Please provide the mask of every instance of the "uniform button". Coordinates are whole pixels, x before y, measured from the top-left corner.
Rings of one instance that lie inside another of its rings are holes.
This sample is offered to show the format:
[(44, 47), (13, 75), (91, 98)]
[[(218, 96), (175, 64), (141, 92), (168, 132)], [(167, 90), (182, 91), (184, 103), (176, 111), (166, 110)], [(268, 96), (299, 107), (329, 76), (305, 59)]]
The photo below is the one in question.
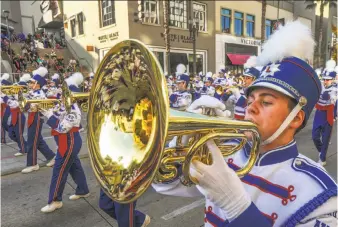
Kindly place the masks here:
[(301, 160), (297, 160), (296, 159), (295, 164), (298, 166), (302, 165), (302, 161)]

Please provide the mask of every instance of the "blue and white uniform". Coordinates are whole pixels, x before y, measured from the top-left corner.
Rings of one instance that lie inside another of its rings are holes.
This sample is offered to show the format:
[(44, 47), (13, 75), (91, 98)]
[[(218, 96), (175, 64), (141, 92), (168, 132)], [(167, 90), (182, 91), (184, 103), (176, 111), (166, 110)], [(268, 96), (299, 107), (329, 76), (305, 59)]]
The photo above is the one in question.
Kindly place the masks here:
[[(311, 113), (320, 96), (322, 89), (320, 81), (314, 69), (306, 62), (313, 54), (309, 49), (314, 49), (315, 42), (308, 27), (299, 21), (294, 21), (280, 27), (263, 46), (262, 51), (257, 62), (264, 66), (258, 78), (245, 91), (246, 96), (253, 95), (247, 111), (248, 117), (257, 117), (257, 121), (265, 116), (260, 113), (262, 100), (254, 95), (265, 96), (264, 91), (273, 90), (282, 96), (295, 102), (295, 106), (290, 110), (282, 123), (278, 123), (278, 129), (270, 136), (265, 135), (258, 148), (260, 153), (251, 171), (240, 179), (231, 169), (236, 170), (246, 165), (251, 149), (250, 141), (240, 151), (229, 157), (224, 158), (214, 142), (207, 143), (213, 160), (212, 165), (206, 165), (198, 161), (194, 161), (191, 166), (190, 175), (198, 181), (198, 185), (191, 187), (183, 186), (179, 180), (165, 184), (152, 184), (156, 191), (164, 194), (189, 197), (204, 195), (206, 199), (205, 216), (205, 226), (225, 226), (236, 227), (257, 226), (261, 227), (282, 226), (316, 227), (321, 226), (337, 226), (337, 184), (319, 164), (298, 153), (297, 146), (293, 136), (285, 135), (285, 130), (294, 134), (305, 127)], [(302, 124), (298, 123), (297, 131), (288, 127), (294, 120), (296, 116), (303, 119)], [(279, 103), (287, 104), (286, 100), (276, 99), (275, 106)], [(290, 141), (279, 146), (276, 139)], [(236, 145), (241, 142), (236, 140), (225, 143)], [(263, 134), (265, 129), (259, 129), (259, 133)], [(280, 48), (275, 48), (278, 44)]]
[[(332, 131), (333, 124), (335, 116), (335, 107), (337, 100), (337, 88), (333, 84), (328, 87), (323, 89), (318, 102), (315, 106), (317, 110), (316, 110), (313, 124), (312, 133), (312, 138), (317, 149), (319, 153), (320, 161), (324, 163), (326, 160), (326, 155), (329, 144)], [(334, 71), (330, 73), (329, 72), (322, 76), (323, 79), (334, 79), (336, 75)]]
[[(303, 222), (298, 226), (316, 226), (316, 223), (324, 223), (330, 226), (335, 226), (337, 222), (336, 215), (336, 201), (333, 197), (337, 195), (337, 186), (335, 182), (326, 172), (321, 166), (308, 158), (298, 153), (297, 144), (293, 141), (282, 147), (267, 152), (260, 156), (250, 173), (241, 179), (246, 190), (250, 195), (253, 204), (240, 216), (233, 222), (229, 223), (223, 211), (207, 199), (205, 207), (204, 218), (206, 227), (222, 226), (251, 226), (251, 224), (262, 227), (269, 226), (295, 226), (295, 223)], [(187, 187), (181, 184), (180, 179), (174, 182), (166, 184), (152, 184), (153, 187), (158, 193), (175, 196), (193, 197), (202, 195), (196, 187)], [(251, 146), (247, 144), (242, 150), (231, 156), (225, 159), (229, 166), (235, 170), (244, 166), (248, 160), (248, 154)], [(257, 217), (252, 223), (248, 222), (247, 216), (249, 212)], [(240, 142), (235, 140), (226, 144), (237, 144)]]

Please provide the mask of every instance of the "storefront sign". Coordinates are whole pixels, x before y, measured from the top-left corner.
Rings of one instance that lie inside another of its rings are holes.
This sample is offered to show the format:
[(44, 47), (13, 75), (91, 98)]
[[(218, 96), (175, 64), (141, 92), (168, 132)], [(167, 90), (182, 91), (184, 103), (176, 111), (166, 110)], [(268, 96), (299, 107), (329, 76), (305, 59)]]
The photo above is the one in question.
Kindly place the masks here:
[(241, 43), (245, 45), (261, 46), (259, 45), (261, 45), (261, 41), (257, 40), (249, 39), (241, 38)]
[[(177, 42), (188, 43), (192, 43), (193, 41), (191, 37), (189, 36), (174, 34), (169, 34), (170, 42)], [(164, 37), (164, 33), (162, 33), (160, 34), (163, 39)]]
[(105, 43), (105, 42), (114, 40), (118, 38), (119, 37), (119, 33), (117, 32), (113, 32), (115, 33), (106, 34), (98, 37), (99, 42), (101, 43)]

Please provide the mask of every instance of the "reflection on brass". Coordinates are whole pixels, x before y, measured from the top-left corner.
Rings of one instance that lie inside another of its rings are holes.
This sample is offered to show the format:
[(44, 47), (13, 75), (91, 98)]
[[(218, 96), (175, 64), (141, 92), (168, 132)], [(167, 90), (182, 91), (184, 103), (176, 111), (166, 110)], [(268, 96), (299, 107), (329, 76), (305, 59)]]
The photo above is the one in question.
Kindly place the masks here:
[(6, 95), (15, 95), (19, 93), (20, 91), (24, 93), (27, 93), (28, 92), (28, 88), (27, 86), (19, 85), (2, 85), (1, 88), (1, 93), (5, 94)]
[(67, 112), (70, 112), (72, 106), (75, 102), (78, 103), (83, 112), (87, 112), (88, 110), (88, 104), (89, 92), (71, 92), (65, 80), (62, 84), (61, 89), (62, 89), (62, 93), (61, 98), (62, 96), (62, 102), (64, 105)]
[(23, 95), (21, 91), (19, 91), (18, 95), (18, 99), (19, 107), (21, 112), (25, 112), (26, 110), (26, 106), (29, 105), (32, 112), (36, 112), (40, 110), (47, 110), (53, 108), (54, 108), (58, 103), (60, 107), (61, 102), (60, 100), (54, 99), (26, 99)]
[[(136, 40), (126, 40), (117, 44), (106, 54), (95, 75), (92, 88), (90, 92), (88, 108), (88, 136), (87, 141), (91, 163), (96, 177), (104, 191), (115, 201), (122, 203), (129, 203), (135, 200), (145, 192), (151, 183), (167, 182), (176, 178), (180, 178), (184, 184), (191, 185), (194, 181), (189, 175), (189, 167), (192, 159), (198, 159), (207, 164), (212, 163), (210, 154), (204, 145), (208, 139), (214, 139), (219, 146), (224, 156), (230, 155), (243, 147), (247, 140), (244, 131), (251, 132), (252, 149), (249, 160), (246, 166), (237, 172), (240, 177), (249, 172), (253, 166), (258, 155), (259, 135), (256, 126), (250, 122), (229, 120), (197, 114), (171, 110), (169, 105), (166, 81), (160, 65), (153, 53), (143, 44)], [(242, 142), (238, 145), (222, 145), (223, 141), (236, 138)], [(172, 148), (165, 148), (166, 144), (176, 136), (178, 137), (177, 146)], [(183, 166), (183, 174), (179, 176), (178, 171), (179, 166)]]

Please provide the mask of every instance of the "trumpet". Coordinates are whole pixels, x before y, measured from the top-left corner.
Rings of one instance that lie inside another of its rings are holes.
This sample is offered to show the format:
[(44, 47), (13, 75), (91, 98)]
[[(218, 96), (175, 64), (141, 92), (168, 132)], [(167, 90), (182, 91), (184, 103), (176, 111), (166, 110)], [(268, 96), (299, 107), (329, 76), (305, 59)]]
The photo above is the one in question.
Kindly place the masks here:
[[(230, 156), (242, 148), (248, 139), (245, 132), (251, 133), (252, 146), (249, 159), (246, 165), (235, 173), (242, 178), (252, 169), (257, 158), (260, 138), (257, 128), (252, 122), (244, 121), (229, 120), (169, 109), (168, 93), (165, 78), (159, 62), (152, 52), (142, 43), (136, 40), (124, 40), (112, 47), (99, 65), (89, 98), (88, 113), (88, 128), (87, 141), (91, 165), (98, 181), (105, 193), (114, 201), (121, 203), (129, 203), (134, 201), (143, 194), (152, 183), (164, 183), (176, 179), (180, 179), (182, 183), (188, 186), (197, 182), (189, 174), (191, 160), (197, 159), (207, 164), (212, 163), (211, 155), (205, 145), (208, 140), (215, 139), (221, 149), (223, 156)], [(219, 145), (222, 140), (241, 139), (240, 145)], [(178, 137), (177, 147), (165, 148), (165, 144), (176, 136)], [(186, 145), (181, 143), (183, 136), (191, 136)], [(183, 166), (183, 174), (179, 174), (178, 166)]]
[(27, 86), (19, 85), (5, 85), (1, 86), (1, 92), (7, 95), (17, 95), (20, 91), (24, 93), (27, 93), (28, 92), (28, 88)]
[(20, 91), (18, 94), (18, 99), (19, 107), (21, 112), (24, 112), (27, 105), (34, 104), (32, 108), (32, 112), (36, 112), (40, 110), (47, 110), (55, 107), (58, 103), (60, 107), (61, 102), (60, 100), (54, 99), (27, 99), (24, 97), (22, 92)]
[(82, 111), (87, 112), (88, 110), (88, 104), (89, 92), (71, 92), (68, 87), (67, 83), (64, 81), (61, 88), (62, 90), (62, 103), (64, 104), (65, 108), (68, 112), (70, 112), (72, 105), (76, 102), (78, 102), (82, 110)]
[(224, 93), (229, 94), (227, 95), (231, 94), (231, 91), (227, 91), (228, 89), (233, 88), (240, 88), (240, 87), (236, 85), (228, 86), (217, 85), (215, 89), (215, 92), (219, 95), (223, 94)]

